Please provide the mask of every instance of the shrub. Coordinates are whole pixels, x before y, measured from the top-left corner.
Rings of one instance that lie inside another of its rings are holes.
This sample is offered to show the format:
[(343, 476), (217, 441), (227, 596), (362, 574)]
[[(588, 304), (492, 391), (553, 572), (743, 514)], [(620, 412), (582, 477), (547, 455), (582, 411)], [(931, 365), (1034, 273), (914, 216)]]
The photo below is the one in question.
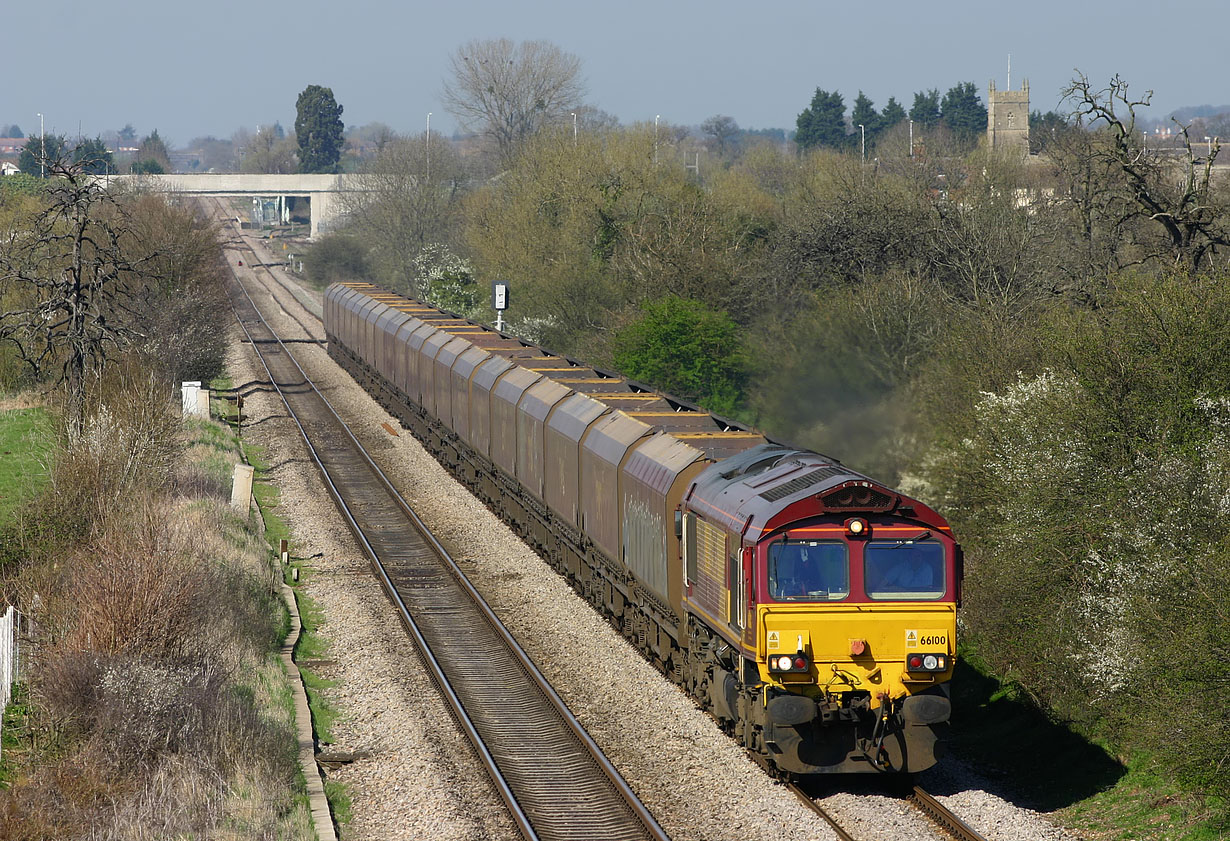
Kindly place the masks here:
[(216, 227), (185, 206), (170, 203), (163, 196), (147, 195), (135, 198), (126, 209), (133, 242), (128, 247), (142, 261), (145, 277), (131, 288), (129, 309), (140, 337), (134, 347), (145, 365), (173, 384), (192, 379), (206, 383), (221, 373), (228, 336), (223, 324), (229, 309), (225, 286), (226, 270)]
[(695, 401), (712, 411), (728, 415), (733, 414), (743, 397), (743, 385), (746, 374), (743, 347), (737, 326), (726, 313), (715, 311), (702, 303), (671, 296), (643, 304), (643, 317), (617, 333), (614, 343), (615, 365), (629, 377), (643, 381), (676, 396)]
[(68, 434), (52, 468), (49, 493), (42, 495), (39, 516), (62, 533), (87, 533), (111, 515), (122, 516), (130, 502), (169, 486), (182, 448), (179, 438), (179, 418), (175, 406), (167, 398), (167, 386), (135, 364), (126, 364), (111, 375), (120, 378), (130, 375), (128, 393), (115, 392), (106, 382), (100, 384), (91, 413), (85, 418), (80, 433)]
[(304, 267), (307, 278), (314, 284), (321, 288), (335, 282), (366, 279), (370, 271), (365, 249), (361, 241), (352, 236), (339, 233), (324, 235), (309, 249), (304, 258)]
[(469, 262), (459, 257), (442, 244), (428, 244), (415, 258), (413, 263), (417, 278), (419, 293), (425, 302), (435, 307), (468, 318), (475, 318), (484, 304), (484, 292), (475, 281), (473, 269)]
[(964, 433), (934, 453), (924, 474), (967, 547), (967, 601), (963, 620), (981, 654), (998, 674), (1016, 682), (1046, 710), (1125, 751), (1145, 750), (1188, 784), (1206, 791), (1230, 795), (1230, 782), (1217, 770), (1230, 761), (1230, 725), (1197, 714), (1210, 698), (1221, 698), (1230, 669), (1230, 613), (1225, 606), (1230, 548), (1222, 537), (1230, 528), (1230, 337), (1223, 328), (1230, 316), (1230, 290), (1218, 283), (1173, 279), (1149, 282), (1123, 280), (1109, 304), (1094, 314), (1057, 313), (1050, 327), (1033, 327), (1032, 339), (1051, 368), (981, 396), (965, 419)]

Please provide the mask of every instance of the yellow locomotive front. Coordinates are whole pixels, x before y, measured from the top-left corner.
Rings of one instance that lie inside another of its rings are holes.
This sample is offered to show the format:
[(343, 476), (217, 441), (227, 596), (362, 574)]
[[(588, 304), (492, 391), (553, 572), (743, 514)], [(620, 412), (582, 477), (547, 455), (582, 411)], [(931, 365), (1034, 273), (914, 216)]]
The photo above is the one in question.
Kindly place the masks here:
[[(702, 558), (688, 565), (688, 609), (705, 622), (707, 632), (728, 646), (710, 644), (700, 652), (719, 651), (710, 692), (719, 718), (728, 719), (741, 740), (784, 773), (918, 772), (932, 766), (942, 753), (951, 710), (948, 683), (953, 673), (961, 569), (960, 552), (943, 518), (929, 508), (843, 468), (823, 464), (815, 454), (793, 454), (756, 469), (755, 452), (744, 465), (724, 463), (725, 472), (700, 476), (687, 505), (698, 522), (688, 526)], [(715, 531), (725, 531), (730, 562), (722, 589), (706, 576), (704, 545), (716, 545)], [(730, 599), (727, 612), (709, 604), (715, 599)], [(699, 552), (686, 548), (689, 561)]]
[(920, 771), (936, 761), (949, 715), (948, 687), (955, 651), (956, 602), (955, 545), (945, 534), (888, 519), (853, 518), (842, 524), (820, 523), (783, 531), (762, 541), (756, 549), (758, 578), (753, 589), (755, 656), (763, 693), (765, 747), (780, 765), (797, 773), (871, 770)]

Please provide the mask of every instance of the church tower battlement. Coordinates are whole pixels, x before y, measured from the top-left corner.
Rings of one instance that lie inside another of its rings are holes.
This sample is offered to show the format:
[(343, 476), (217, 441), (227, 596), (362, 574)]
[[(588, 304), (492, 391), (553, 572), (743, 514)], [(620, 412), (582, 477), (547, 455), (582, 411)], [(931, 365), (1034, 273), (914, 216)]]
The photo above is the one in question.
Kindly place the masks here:
[(999, 150), (1018, 150), (1023, 156), (1029, 153), (1029, 83), (1026, 79), (1020, 91), (996, 91), (995, 80), (991, 79), (988, 91), (988, 125), (987, 132), (989, 148)]

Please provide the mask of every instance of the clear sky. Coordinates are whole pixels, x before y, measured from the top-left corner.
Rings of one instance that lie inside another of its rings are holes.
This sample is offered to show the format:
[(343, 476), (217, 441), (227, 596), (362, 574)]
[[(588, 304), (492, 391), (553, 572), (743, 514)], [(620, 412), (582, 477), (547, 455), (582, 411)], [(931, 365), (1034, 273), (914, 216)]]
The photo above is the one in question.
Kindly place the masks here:
[(132, 123), (142, 136), (157, 127), (164, 139), (178, 146), (199, 135), (229, 136), (236, 128), (278, 121), (293, 126), (296, 96), (309, 83), (332, 87), (348, 126), (381, 121), (400, 131), (422, 131), (432, 111), (432, 128), (448, 133), (456, 126), (441, 104), (440, 91), (451, 52), (471, 38), (547, 39), (582, 58), (591, 103), (629, 123), (654, 119), (694, 126), (713, 114), (731, 115), (744, 128), (791, 127), (818, 87), (843, 93), (848, 109), (861, 88), (880, 108), (892, 94), (909, 109), (914, 91), (974, 81), (983, 94), (992, 76), (1003, 89), (1011, 53), (1013, 88), (1030, 79), (1031, 107), (1045, 111), (1059, 106), (1059, 91), (1078, 68), (1099, 83), (1119, 72), (1136, 90), (1154, 89), (1153, 117), (1186, 105), (1230, 103), (1229, 59), (1230, 1), (1194, 0), (1171, 5), (1120, 0), (1034, 0), (1030, 2), (887, 0), (872, 3), (776, 0), (625, 0), (621, 2), (466, 0), (432, 2), (216, 0), (121, 0), (108, 4), (61, 0), (4, 4), (6, 75), (0, 94), (0, 121), (36, 135), (41, 111), (48, 132), (93, 135)]

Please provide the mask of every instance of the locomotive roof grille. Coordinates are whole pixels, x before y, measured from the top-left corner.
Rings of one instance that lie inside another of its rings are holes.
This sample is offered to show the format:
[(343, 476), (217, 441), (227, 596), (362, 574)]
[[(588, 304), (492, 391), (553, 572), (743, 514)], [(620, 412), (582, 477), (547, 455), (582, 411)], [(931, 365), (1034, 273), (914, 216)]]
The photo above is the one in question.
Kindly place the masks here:
[(762, 499), (773, 502), (792, 495), (834, 476), (848, 474), (847, 469), (829, 466), (820, 468), (758, 494)]

